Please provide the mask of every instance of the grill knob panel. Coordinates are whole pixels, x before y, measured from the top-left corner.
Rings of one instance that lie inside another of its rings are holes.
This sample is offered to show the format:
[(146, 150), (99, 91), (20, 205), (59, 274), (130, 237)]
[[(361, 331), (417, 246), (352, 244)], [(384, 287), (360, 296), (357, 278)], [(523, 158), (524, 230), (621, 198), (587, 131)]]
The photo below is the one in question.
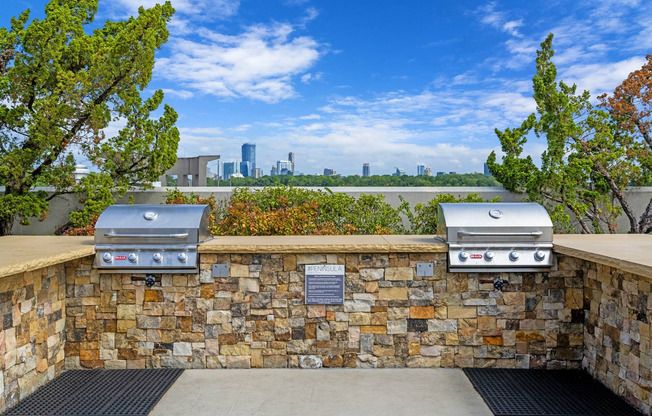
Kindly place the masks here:
[(534, 259), (537, 261), (543, 261), (546, 257), (546, 253), (542, 251), (536, 251), (534, 254)]
[(485, 251), (484, 257), (486, 261), (490, 261), (494, 259), (494, 253), (489, 251), (487, 251), (486, 253)]
[(112, 261), (113, 258), (111, 254), (109, 253), (104, 253), (102, 257), (103, 261), (108, 263)]
[(138, 259), (138, 258), (137, 254), (132, 252), (132, 253), (129, 254), (128, 257), (127, 257), (130, 262), (135, 263)]
[(466, 252), (462, 251), (463, 252), (460, 252), (458, 256), (459, 260), (464, 261), (468, 260), (469, 256), (470, 255)]
[(511, 251), (509, 255), (509, 259), (512, 261), (516, 261), (520, 258), (520, 254), (518, 252), (514, 251)]
[(179, 262), (186, 262), (188, 258), (187, 254), (182, 252), (178, 254), (178, 258)]
[(155, 262), (161, 262), (163, 257), (162, 257), (161, 253), (154, 253), (152, 257)]

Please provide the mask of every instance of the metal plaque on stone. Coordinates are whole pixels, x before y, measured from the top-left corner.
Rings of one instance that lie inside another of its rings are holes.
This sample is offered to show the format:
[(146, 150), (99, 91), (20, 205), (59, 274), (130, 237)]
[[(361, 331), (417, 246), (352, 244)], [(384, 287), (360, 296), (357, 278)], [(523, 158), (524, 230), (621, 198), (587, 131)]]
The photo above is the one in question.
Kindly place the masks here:
[(315, 305), (323, 305), (344, 304), (344, 288), (345, 266), (329, 264), (327, 265), (305, 265), (305, 303)]

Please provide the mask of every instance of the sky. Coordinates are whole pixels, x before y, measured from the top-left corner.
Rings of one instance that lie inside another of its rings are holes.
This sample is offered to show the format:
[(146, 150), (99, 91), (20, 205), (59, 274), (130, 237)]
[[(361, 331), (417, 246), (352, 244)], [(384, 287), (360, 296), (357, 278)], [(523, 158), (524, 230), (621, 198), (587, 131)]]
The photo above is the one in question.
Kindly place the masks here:
[[(643, 66), (645, 55), (652, 52), (652, 0), (530, 1), (339, 0), (171, 0), (176, 12), (169, 26), (170, 38), (157, 54), (154, 75), (144, 94), (151, 95), (157, 88), (165, 91), (165, 101), (179, 113), (179, 158), (218, 153), (223, 161), (240, 160), (242, 143), (257, 144), (257, 164), (266, 175), (277, 160), (287, 160), (289, 151), (295, 154), (297, 172), (320, 174), (329, 167), (344, 175), (361, 174), (363, 163), (370, 163), (372, 174), (390, 174), (398, 167), (413, 175), (420, 163), (436, 171), (481, 172), (489, 152), (501, 150), (493, 129), (518, 126), (535, 108), (531, 85), (538, 45), (552, 32), (558, 78), (590, 91), (593, 97), (613, 90), (631, 72)], [(137, 13), (138, 6), (152, 6), (157, 0), (100, 0), (96, 22), (121, 19)], [(43, 17), (46, 0), (0, 0), (0, 26), (7, 26), (11, 17), (30, 7), (33, 17)], [(525, 150), (536, 159), (546, 147), (542, 139), (530, 141)]]

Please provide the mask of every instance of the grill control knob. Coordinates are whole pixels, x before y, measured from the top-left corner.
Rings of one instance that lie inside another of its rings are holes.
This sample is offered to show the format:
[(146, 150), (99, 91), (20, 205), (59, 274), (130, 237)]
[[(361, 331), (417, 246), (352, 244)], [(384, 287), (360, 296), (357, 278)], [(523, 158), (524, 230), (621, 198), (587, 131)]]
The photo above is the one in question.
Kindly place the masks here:
[(512, 261), (516, 261), (520, 258), (520, 254), (518, 252), (514, 251), (511, 251), (509, 255), (509, 259)]
[(127, 258), (128, 258), (129, 261), (133, 263), (137, 261), (138, 259), (138, 258), (137, 254), (132, 252), (132, 253), (129, 254)]
[(490, 261), (494, 259), (494, 253), (487, 251), (486, 253), (485, 251), (484, 257), (486, 261)]
[(162, 261), (162, 257), (161, 253), (154, 253), (152, 257), (155, 262), (160, 262)]
[(461, 251), (458, 256), (459, 260), (464, 261), (465, 261), (469, 258), (469, 254), (467, 252)]
[(111, 254), (109, 253), (104, 253), (102, 257), (103, 261), (108, 263), (112, 261), (113, 258)]
[(182, 252), (178, 254), (178, 258), (179, 262), (186, 262), (188, 257), (187, 254)]
[(546, 253), (542, 251), (536, 251), (534, 254), (534, 259), (537, 261), (543, 261), (546, 257)]

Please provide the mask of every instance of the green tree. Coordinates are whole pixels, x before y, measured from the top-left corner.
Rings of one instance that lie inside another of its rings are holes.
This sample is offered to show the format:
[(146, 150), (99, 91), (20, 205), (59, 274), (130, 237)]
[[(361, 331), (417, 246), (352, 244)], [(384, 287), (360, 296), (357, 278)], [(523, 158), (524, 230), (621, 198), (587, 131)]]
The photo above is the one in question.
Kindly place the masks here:
[[(533, 78), (534, 97), (537, 107), (536, 113), (531, 114), (519, 127), (495, 130), (505, 154), (501, 163), (496, 163), (496, 155), (493, 151), (487, 161), (490, 171), (508, 190), (527, 193), (529, 199), (541, 203), (547, 207), (556, 224), (563, 229), (572, 230), (572, 220), (577, 221), (583, 233), (617, 232), (615, 219), (625, 210), (630, 210), (624, 190), (633, 178), (637, 182), (646, 178), (641, 174), (641, 164), (633, 150), (637, 145), (627, 130), (619, 127), (617, 122), (606, 112), (592, 107), (589, 91), (577, 94), (575, 85), (570, 86), (561, 81), (557, 81), (557, 70), (551, 59), (554, 54), (552, 47), (553, 34), (549, 34), (537, 53), (536, 74)], [(528, 137), (544, 138), (547, 142), (547, 149), (541, 154), (541, 166), (536, 166), (531, 157), (523, 155), (523, 149)], [(633, 222), (630, 232), (640, 232)]]
[[(118, 22), (108, 21), (88, 34), (84, 29), (93, 22), (99, 0), (51, 0), (45, 7), (45, 18), (29, 20), (29, 10), (12, 19), (9, 28), (0, 28), (0, 184), (5, 186), (4, 195), (0, 195), (0, 235), (10, 234), (13, 222), (17, 217), (26, 222), (31, 217), (42, 216), (47, 213), (49, 199), (59, 194), (73, 191), (75, 158), (78, 154), (91, 161), (97, 170), (74, 188), (88, 204), (83, 211), (72, 216), (73, 222), (83, 222), (115, 200), (112, 191), (121, 196), (129, 187), (146, 185), (175, 163), (179, 133), (174, 125), (178, 114), (167, 104), (157, 119), (154, 114), (162, 103), (163, 94), (160, 90), (144, 100), (140, 95), (151, 79), (155, 52), (168, 38), (167, 24), (175, 11), (169, 2), (148, 9), (140, 8), (137, 16)], [(125, 125), (115, 137), (106, 138), (103, 131), (113, 121)], [(55, 186), (55, 193), (49, 196), (31, 191), (36, 184), (48, 184)]]

